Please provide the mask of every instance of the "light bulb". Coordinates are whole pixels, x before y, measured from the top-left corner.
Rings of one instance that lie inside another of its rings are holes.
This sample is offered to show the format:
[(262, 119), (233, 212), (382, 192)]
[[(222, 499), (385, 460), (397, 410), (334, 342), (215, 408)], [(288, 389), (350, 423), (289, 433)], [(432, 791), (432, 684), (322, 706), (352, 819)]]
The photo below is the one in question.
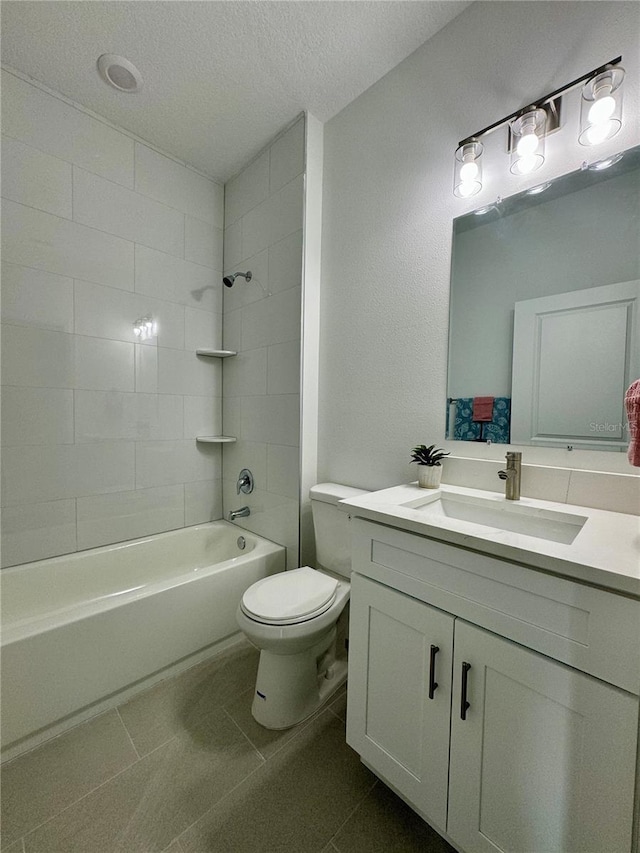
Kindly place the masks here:
[(594, 145), (601, 143), (611, 135), (613, 135), (611, 132), (613, 128), (613, 123), (609, 120), (605, 121), (607, 122), (595, 124), (588, 128), (586, 132), (586, 137), (589, 144)]
[(532, 154), (538, 149), (539, 141), (538, 136), (533, 132), (528, 132), (521, 137), (517, 144), (516, 151), (522, 158)]
[(614, 113), (616, 106), (616, 101), (610, 94), (595, 101), (591, 106), (588, 112), (588, 121), (592, 124), (599, 124), (603, 122), (607, 122)]
[(517, 163), (517, 169), (520, 174), (527, 174), (535, 170), (539, 164), (539, 158), (530, 154), (525, 155), (520, 158)]
[(477, 163), (473, 162), (467, 162), (463, 164), (460, 170), (460, 178), (462, 182), (471, 182), (477, 177), (479, 170)]
[(458, 190), (459, 195), (464, 198), (469, 197), (473, 195), (477, 192), (479, 188), (477, 182), (473, 181), (465, 181), (460, 184)]

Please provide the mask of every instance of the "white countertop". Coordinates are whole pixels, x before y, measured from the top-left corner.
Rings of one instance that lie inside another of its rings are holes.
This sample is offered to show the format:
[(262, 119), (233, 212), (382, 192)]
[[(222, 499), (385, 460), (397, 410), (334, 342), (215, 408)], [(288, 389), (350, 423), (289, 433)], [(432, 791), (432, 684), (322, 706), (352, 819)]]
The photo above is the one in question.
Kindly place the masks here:
[(586, 522), (572, 543), (567, 544), (448, 517), (426, 518), (423, 511), (405, 505), (425, 495), (454, 495), (483, 498), (500, 504), (506, 500), (502, 494), (443, 484), (439, 490), (425, 490), (412, 483), (370, 493), (340, 502), (341, 508), (355, 517), (366, 519), (466, 548), (503, 558), (557, 575), (596, 585), (612, 591), (640, 598), (640, 517), (632, 515), (522, 497), (517, 503), (532, 510), (552, 511), (586, 517)]

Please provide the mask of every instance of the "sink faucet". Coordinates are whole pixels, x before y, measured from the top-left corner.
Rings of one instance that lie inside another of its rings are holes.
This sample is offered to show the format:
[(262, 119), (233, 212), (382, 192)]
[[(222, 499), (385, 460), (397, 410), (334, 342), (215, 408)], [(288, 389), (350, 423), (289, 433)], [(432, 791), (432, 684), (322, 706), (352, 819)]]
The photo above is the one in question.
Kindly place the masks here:
[(228, 515), (229, 520), (233, 521), (237, 518), (242, 518), (250, 516), (250, 509), (247, 505), (239, 509), (230, 511)]
[(507, 464), (506, 469), (498, 472), (499, 479), (506, 481), (505, 490), (505, 496), (507, 500), (520, 500), (521, 476), (521, 468), (522, 452), (507, 452), (506, 456)]

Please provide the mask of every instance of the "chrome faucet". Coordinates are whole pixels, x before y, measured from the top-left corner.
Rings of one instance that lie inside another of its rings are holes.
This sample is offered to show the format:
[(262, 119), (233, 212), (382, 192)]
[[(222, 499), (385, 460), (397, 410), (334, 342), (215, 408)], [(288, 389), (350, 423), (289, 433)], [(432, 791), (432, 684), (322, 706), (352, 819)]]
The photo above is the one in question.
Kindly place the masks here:
[(245, 468), (240, 471), (237, 482), (237, 494), (239, 495), (241, 491), (245, 494), (249, 494), (253, 491), (254, 485), (254, 481), (252, 473), (249, 469)]
[(506, 456), (507, 464), (506, 469), (498, 471), (498, 475), (500, 479), (506, 481), (505, 488), (505, 496), (507, 500), (520, 500), (521, 478), (521, 470), (522, 452), (507, 452)]
[(239, 509), (230, 511), (228, 515), (229, 521), (233, 521), (237, 518), (242, 518), (250, 516), (250, 509), (247, 505)]

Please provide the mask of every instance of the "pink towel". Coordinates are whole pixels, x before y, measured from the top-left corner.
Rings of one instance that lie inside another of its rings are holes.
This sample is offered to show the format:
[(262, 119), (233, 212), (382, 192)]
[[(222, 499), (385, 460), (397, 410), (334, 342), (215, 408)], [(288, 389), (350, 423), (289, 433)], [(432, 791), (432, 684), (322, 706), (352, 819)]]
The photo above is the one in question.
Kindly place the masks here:
[(640, 467), (640, 378), (629, 387), (625, 395), (625, 406), (628, 418), (630, 435), (630, 440), (627, 457), (632, 466)]
[(491, 422), (493, 418), (493, 413), (494, 397), (473, 397), (473, 409), (472, 420), (475, 422)]

